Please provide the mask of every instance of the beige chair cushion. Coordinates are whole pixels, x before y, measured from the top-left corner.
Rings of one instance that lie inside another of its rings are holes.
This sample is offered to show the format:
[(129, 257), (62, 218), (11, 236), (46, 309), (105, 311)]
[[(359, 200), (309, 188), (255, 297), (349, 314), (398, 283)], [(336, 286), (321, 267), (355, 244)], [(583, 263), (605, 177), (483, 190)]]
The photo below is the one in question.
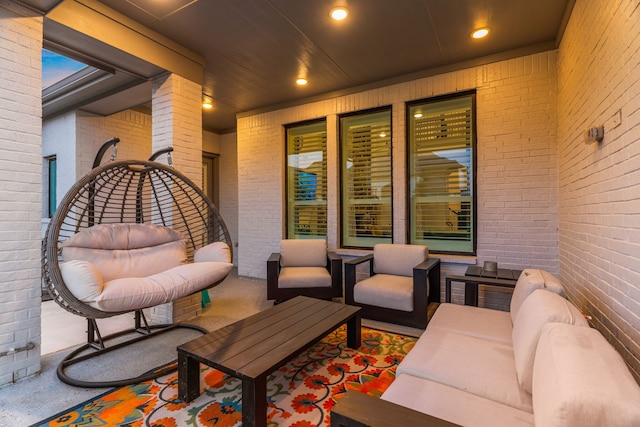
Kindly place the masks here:
[(413, 311), (413, 278), (409, 277), (383, 274), (376, 274), (369, 278), (359, 281), (354, 287), (354, 301), (361, 304), (364, 304), (409, 312)]
[(622, 358), (597, 330), (558, 323), (548, 323), (543, 328), (537, 349), (535, 360), (533, 382), (533, 401), (536, 425), (548, 427), (581, 426), (610, 426), (623, 427), (640, 426), (640, 388), (629, 371)]
[(161, 273), (142, 278), (124, 278), (105, 282), (102, 293), (93, 301), (86, 301), (92, 306), (100, 310), (110, 312), (128, 311), (170, 302), (206, 288), (212, 284), (226, 277), (233, 267), (231, 263), (211, 262), (200, 262), (177, 266)]
[(286, 239), (281, 241), (280, 248), (280, 265), (283, 267), (323, 267), (327, 265), (327, 249), (326, 240), (322, 239)]
[(399, 375), (380, 398), (384, 400), (443, 419), (461, 426), (474, 427), (500, 426), (521, 427), (534, 425), (534, 417), (532, 413), (514, 408), (476, 395), (459, 389), (428, 380), (408, 375)]
[(332, 287), (332, 282), (331, 275), (325, 267), (285, 267), (280, 270), (278, 281), (278, 288), (301, 288), (324, 287)]
[(67, 241), (63, 242), (61, 247), (70, 247), (68, 246), (92, 249), (117, 250), (123, 250), (143, 248), (181, 240), (181, 236), (177, 231), (170, 228), (154, 224), (138, 223), (115, 223), (113, 224), (99, 224), (83, 230), (70, 237)]
[(534, 361), (539, 338), (544, 324), (551, 322), (558, 322), (585, 327), (589, 327), (588, 322), (576, 307), (563, 297), (544, 289), (537, 289), (530, 294), (522, 304), (513, 326), (512, 339), (516, 371), (520, 386), (530, 393), (532, 392), (532, 384)]
[(60, 263), (60, 271), (64, 282), (66, 286), (73, 295), (81, 301), (86, 302), (94, 301), (101, 295), (104, 285), (104, 280), (98, 268), (88, 261), (74, 260)]
[(374, 273), (379, 274), (383, 274), (413, 277), (413, 268), (428, 259), (429, 252), (427, 247), (420, 245), (398, 244), (375, 244), (373, 252)]
[(210, 261), (232, 263), (230, 247), (224, 242), (214, 242), (199, 249), (195, 251), (194, 258), (194, 262), (205, 262)]
[(104, 282), (121, 278), (144, 277), (159, 273), (170, 268), (186, 263), (186, 248), (184, 240), (179, 240), (158, 245), (158, 246), (125, 250), (120, 249), (112, 250), (96, 249), (68, 246), (63, 248), (63, 257), (64, 261), (79, 260), (91, 262), (101, 272)]

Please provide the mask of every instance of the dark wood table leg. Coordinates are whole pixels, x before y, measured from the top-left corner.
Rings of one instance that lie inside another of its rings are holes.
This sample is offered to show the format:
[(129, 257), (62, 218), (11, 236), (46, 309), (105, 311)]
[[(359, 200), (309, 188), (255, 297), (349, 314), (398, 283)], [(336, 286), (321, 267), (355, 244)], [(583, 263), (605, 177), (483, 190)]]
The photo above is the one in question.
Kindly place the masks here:
[(266, 392), (267, 388), (266, 375), (253, 380), (249, 379), (242, 379), (242, 425), (246, 426), (267, 427), (267, 399)]
[(465, 305), (478, 306), (478, 289), (479, 285), (475, 283), (465, 283)]
[(361, 345), (361, 318), (359, 313), (347, 321), (347, 347), (354, 349), (358, 349)]
[(200, 392), (200, 381), (199, 362), (196, 360), (181, 352), (178, 352), (178, 392), (180, 399), (184, 402), (189, 402), (199, 396)]

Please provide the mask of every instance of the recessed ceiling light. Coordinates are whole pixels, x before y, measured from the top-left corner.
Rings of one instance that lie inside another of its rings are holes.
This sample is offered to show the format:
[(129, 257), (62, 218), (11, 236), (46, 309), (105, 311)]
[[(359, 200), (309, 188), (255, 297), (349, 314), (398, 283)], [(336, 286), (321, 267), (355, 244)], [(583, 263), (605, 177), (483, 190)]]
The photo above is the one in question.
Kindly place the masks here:
[(335, 20), (339, 20), (337, 21), (344, 20), (348, 15), (348, 11), (349, 10), (344, 7), (337, 7), (333, 9), (332, 9), (330, 13), (330, 16)]
[(303, 78), (299, 78), (296, 80), (296, 84), (301, 85), (306, 85), (308, 83), (307, 79)]
[(483, 38), (487, 36), (490, 30), (488, 29), (490, 28), (482, 28), (475, 30), (471, 35), (472, 38), (477, 39)]
[(421, 118), (423, 116), (422, 113), (415, 113), (414, 116), (414, 118)]

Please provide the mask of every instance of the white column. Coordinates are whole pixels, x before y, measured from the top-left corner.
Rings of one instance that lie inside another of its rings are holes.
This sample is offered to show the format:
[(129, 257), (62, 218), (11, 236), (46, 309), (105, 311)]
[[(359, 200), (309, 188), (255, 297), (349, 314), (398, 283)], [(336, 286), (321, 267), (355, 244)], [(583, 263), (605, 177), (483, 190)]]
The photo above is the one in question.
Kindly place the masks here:
[[(155, 79), (153, 83), (152, 104), (152, 152), (172, 146), (173, 167), (198, 185), (202, 185), (202, 86), (175, 74), (167, 74)], [(181, 321), (189, 319), (201, 313), (201, 302), (200, 292), (188, 297), (186, 297), (171, 304), (167, 304), (151, 309), (151, 321), (155, 323), (168, 323)], [(162, 157), (157, 160), (166, 163)]]
[(0, 73), (3, 83), (0, 87), (0, 175), (0, 282), (0, 354), (0, 386), (40, 372), (40, 314), (41, 294), (40, 259), (42, 193), (41, 51), (43, 18), (12, 1), (0, 0)]

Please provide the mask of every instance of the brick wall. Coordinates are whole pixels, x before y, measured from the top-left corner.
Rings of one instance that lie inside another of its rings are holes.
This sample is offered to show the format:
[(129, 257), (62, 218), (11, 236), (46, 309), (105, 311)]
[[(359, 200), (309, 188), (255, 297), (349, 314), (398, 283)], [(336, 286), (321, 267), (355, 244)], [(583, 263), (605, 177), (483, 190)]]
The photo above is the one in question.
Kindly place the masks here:
[[(0, 348), (0, 386), (37, 373), (40, 369), (40, 230), (42, 169), (41, 126), (41, 68), (42, 18), (10, 1), (0, 0), (0, 73), (2, 83), (0, 87), (0, 242)], [(32, 345), (33, 349), (21, 351)]]
[[(339, 195), (337, 115), (380, 106), (392, 105), (393, 145), (394, 237), (395, 242), (403, 242), (406, 234), (405, 102), (477, 88), (478, 172), (478, 257), (444, 257), (443, 274), (463, 274), (467, 265), (486, 260), (497, 260), (502, 267), (541, 267), (557, 274), (557, 126), (556, 113), (557, 80), (556, 51), (551, 51), (362, 92), (262, 114), (240, 117), (238, 121), (239, 239), (239, 275), (264, 278), (266, 274), (266, 260), (270, 253), (277, 250), (284, 228), (284, 136), (283, 125), (327, 116), (328, 132), (328, 207), (329, 247), (335, 247), (339, 234), (338, 199)], [(502, 308), (509, 298), (498, 291), (496, 298)], [(461, 299), (461, 288), (454, 291), (454, 302)], [(354, 255), (343, 250), (343, 255)]]
[(220, 212), (229, 232), (233, 244), (234, 264), (238, 264), (238, 249), (239, 245), (238, 230), (238, 168), (237, 137), (236, 133), (228, 133), (220, 136), (220, 158), (218, 176), (220, 182), (219, 186)]
[[(559, 253), (561, 278), (568, 287), (569, 298), (593, 318), (592, 325), (602, 332), (623, 356), (640, 382), (640, 70), (640, 9), (636, 0), (605, 0), (597, 2), (577, 0), (559, 50), (559, 214), (560, 238)], [(587, 128), (604, 124), (605, 136), (603, 143), (586, 145), (582, 140)], [(615, 117), (621, 117), (617, 127)]]

